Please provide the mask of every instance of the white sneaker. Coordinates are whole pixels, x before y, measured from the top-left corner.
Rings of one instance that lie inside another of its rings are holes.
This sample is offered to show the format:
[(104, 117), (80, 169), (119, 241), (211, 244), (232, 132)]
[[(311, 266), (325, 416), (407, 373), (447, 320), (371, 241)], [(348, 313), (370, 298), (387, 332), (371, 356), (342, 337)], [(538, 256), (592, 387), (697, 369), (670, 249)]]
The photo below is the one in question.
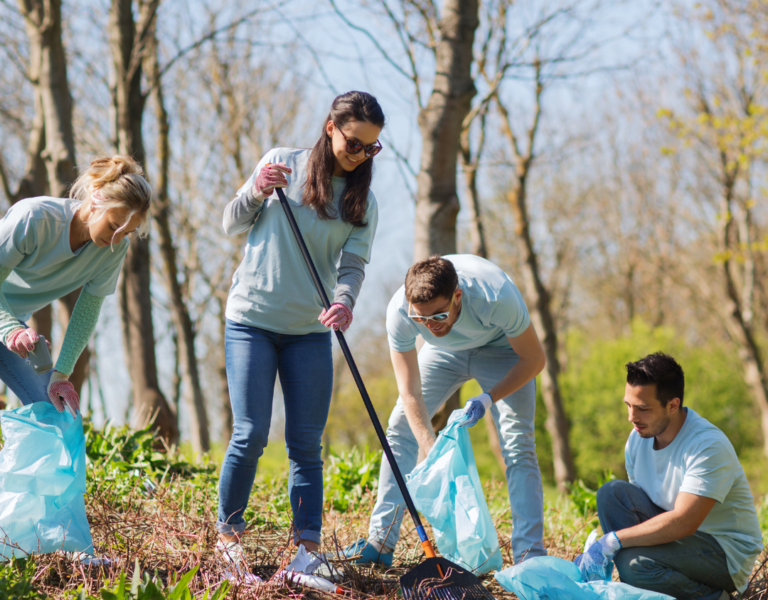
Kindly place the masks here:
[(226, 543), (219, 539), (215, 547), (215, 551), (223, 561), (232, 568), (224, 572), (224, 578), (234, 584), (242, 584), (253, 585), (264, 582), (261, 578), (251, 573), (248, 567), (243, 548), (238, 541), (233, 541)]

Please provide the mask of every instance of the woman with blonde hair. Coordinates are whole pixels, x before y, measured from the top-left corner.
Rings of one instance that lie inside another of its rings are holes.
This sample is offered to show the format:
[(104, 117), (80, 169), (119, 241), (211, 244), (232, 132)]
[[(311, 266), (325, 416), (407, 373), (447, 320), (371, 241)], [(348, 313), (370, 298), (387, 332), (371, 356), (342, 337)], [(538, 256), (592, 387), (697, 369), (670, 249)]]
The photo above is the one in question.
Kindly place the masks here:
[[(69, 198), (37, 197), (23, 200), (12, 206), (0, 223), (0, 360), (0, 377), (25, 405), (35, 402), (51, 402), (60, 413), (67, 407), (74, 415), (79, 409), (79, 396), (69, 378), (96, 325), (102, 304), (106, 296), (114, 293), (122, 264), (129, 246), (128, 235), (135, 232), (140, 236), (146, 236), (152, 191), (139, 165), (129, 157), (114, 156), (96, 159), (72, 186)], [(26, 359), (39, 341), (38, 333), (25, 324), (33, 313), (80, 287), (82, 291), (74, 308), (54, 370), (39, 374)]]

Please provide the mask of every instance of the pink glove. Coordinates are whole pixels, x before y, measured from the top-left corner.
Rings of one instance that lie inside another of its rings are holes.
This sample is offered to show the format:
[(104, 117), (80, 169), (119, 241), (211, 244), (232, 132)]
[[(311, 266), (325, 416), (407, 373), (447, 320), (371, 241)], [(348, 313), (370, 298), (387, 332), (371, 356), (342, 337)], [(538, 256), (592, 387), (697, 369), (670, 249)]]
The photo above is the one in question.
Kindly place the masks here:
[(34, 329), (28, 328), (19, 328), (6, 335), (5, 344), (8, 349), (16, 353), (22, 358), (27, 358), (28, 352), (34, 350), (35, 345), (38, 341), (39, 337), (38, 333)]
[(324, 309), (319, 316), (318, 319), (324, 326), (345, 332), (352, 323), (353, 317), (352, 311), (346, 306), (340, 303), (333, 303), (328, 310)]
[(259, 196), (267, 197), (272, 194), (275, 187), (287, 187), (288, 183), (285, 174), (289, 174), (293, 171), (283, 163), (272, 164), (268, 162), (260, 171), (255, 180), (253, 186), (254, 196)]
[(70, 413), (74, 417), (79, 410), (79, 397), (72, 383), (68, 381), (68, 376), (57, 371), (53, 371), (47, 390), (49, 398), (54, 406), (59, 412), (63, 412), (66, 408)]

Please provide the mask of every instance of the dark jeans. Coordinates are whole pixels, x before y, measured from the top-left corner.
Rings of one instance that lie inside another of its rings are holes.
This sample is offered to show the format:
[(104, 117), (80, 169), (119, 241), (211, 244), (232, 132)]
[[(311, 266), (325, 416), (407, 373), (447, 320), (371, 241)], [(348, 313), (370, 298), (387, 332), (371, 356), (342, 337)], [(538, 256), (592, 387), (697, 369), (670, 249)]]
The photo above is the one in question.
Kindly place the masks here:
[(225, 353), (228, 382), (234, 419), (232, 436), (221, 468), (217, 530), (221, 533), (241, 533), (245, 527), (244, 513), (254, 481), (258, 461), (268, 440), (276, 376), (279, 372), (285, 407), (285, 440), (290, 464), (288, 491), (293, 513), (294, 539), (321, 542), (323, 494), (321, 439), (328, 415), (332, 390), (333, 370), (330, 332), (295, 335), (279, 334), (229, 321), (226, 325)]
[[(714, 537), (701, 531), (692, 535), (670, 543), (655, 546), (633, 547), (620, 550), (614, 559), (621, 581), (639, 588), (669, 594), (680, 600), (689, 599), (717, 600), (725, 589), (729, 594), (736, 589), (729, 573), (725, 554)], [(625, 481), (615, 480), (602, 486), (597, 493), (598, 515), (603, 532), (617, 531), (637, 525), (666, 511), (653, 503), (645, 492), (638, 486)]]

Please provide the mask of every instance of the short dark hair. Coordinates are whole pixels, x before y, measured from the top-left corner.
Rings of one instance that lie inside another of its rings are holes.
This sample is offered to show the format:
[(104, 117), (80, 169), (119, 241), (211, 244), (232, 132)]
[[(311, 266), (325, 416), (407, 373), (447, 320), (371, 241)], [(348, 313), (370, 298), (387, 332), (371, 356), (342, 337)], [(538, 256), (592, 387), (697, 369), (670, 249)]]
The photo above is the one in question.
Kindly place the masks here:
[(439, 297), (451, 298), (458, 285), (458, 276), (452, 263), (438, 255), (434, 255), (426, 259), (418, 262), (409, 269), (405, 279), (405, 295), (408, 303), (429, 303)]
[(656, 395), (662, 406), (666, 406), (669, 401), (675, 398), (679, 398), (682, 407), (684, 398), (684, 373), (682, 367), (670, 356), (661, 352), (655, 352), (635, 362), (626, 363), (627, 375), (627, 383), (632, 386), (656, 385)]

